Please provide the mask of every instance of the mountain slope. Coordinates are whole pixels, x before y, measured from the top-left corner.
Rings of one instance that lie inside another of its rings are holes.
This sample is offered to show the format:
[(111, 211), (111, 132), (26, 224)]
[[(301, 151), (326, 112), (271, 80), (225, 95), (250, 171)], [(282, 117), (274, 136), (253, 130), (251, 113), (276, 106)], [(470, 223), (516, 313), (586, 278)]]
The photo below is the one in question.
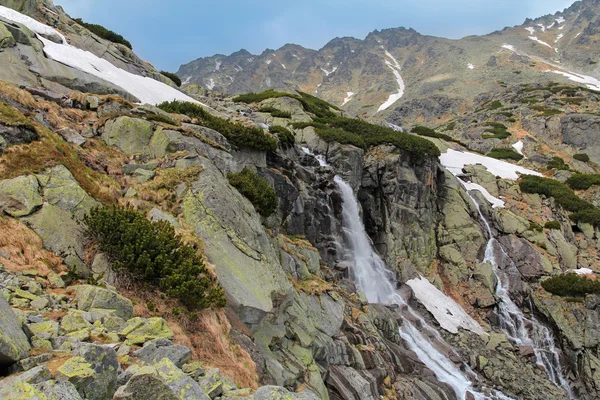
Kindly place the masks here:
[[(384, 116), (398, 106), (427, 97), (438, 97), (448, 111), (458, 113), (478, 94), (500, 89), (500, 85), (550, 81), (567, 81), (568, 77), (544, 72), (548, 70), (572, 71), (600, 78), (598, 35), (600, 4), (597, 0), (584, 0), (575, 3), (565, 11), (527, 21), (521, 26), (509, 28), (483, 36), (474, 36), (453, 40), (422, 35), (411, 29), (398, 28), (372, 32), (363, 40), (351, 38), (336, 38), (316, 52), (296, 45), (286, 45), (277, 50), (265, 50), (261, 55), (253, 55), (243, 50), (229, 56), (219, 55), (199, 59), (181, 66), (178, 73), (186, 83), (200, 85), (210, 89), (230, 94), (261, 91), (271, 88), (293, 88), (317, 95), (345, 109), (353, 114), (370, 117), (379, 113)], [(425, 109), (419, 117), (431, 119), (432, 115)], [(404, 84), (403, 96), (395, 103), (398, 93)], [(600, 88), (600, 83), (590, 78), (589, 82)]]

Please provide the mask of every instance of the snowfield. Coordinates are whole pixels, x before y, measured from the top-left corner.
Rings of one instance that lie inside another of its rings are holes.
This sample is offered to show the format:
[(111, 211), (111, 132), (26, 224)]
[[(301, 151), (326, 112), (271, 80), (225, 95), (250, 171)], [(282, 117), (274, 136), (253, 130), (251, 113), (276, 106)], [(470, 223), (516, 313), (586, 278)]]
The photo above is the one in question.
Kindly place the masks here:
[(386, 59), (385, 60), (386, 65), (391, 69), (396, 79), (398, 86), (398, 93), (390, 95), (387, 101), (385, 102), (379, 107), (378, 112), (380, 112), (388, 108), (397, 101), (404, 95), (405, 88), (405, 84), (402, 77), (400, 73), (401, 67), (395, 58), (386, 50), (385, 51), (386, 56), (392, 60), (392, 62)]
[(529, 39), (541, 44), (550, 48), (553, 49), (553, 47), (549, 44), (539, 39), (535, 36), (529, 36)]
[(560, 71), (556, 70), (547, 70), (544, 72), (550, 72), (562, 75), (575, 82), (585, 84), (589, 88), (593, 90), (600, 90), (600, 80), (589, 76), (584, 75), (571, 72)]
[(467, 165), (473, 165), (480, 164), (486, 167), (489, 172), (504, 179), (515, 180), (519, 179), (519, 174), (524, 174), (542, 176), (540, 173), (503, 161), (481, 155), (475, 153), (463, 152), (450, 149), (440, 156), (440, 163), (456, 176), (462, 174), (462, 169)]
[(454, 300), (447, 296), (430, 283), (427, 279), (420, 277), (406, 282), (406, 284), (412, 288), (415, 296), (435, 318), (442, 328), (454, 334), (458, 333), (458, 329), (462, 328), (480, 335), (487, 334), (480, 325), (471, 317)]
[(199, 102), (166, 84), (150, 78), (136, 75), (121, 69), (89, 52), (70, 46), (62, 35), (54, 29), (31, 18), (6, 7), (0, 6), (0, 16), (22, 24), (39, 35), (57, 35), (63, 39), (63, 44), (55, 43), (41, 36), (37, 36), (44, 44), (44, 52), (49, 58), (66, 65), (115, 84), (139, 99), (143, 103), (157, 104), (167, 101), (178, 100), (197, 103)]

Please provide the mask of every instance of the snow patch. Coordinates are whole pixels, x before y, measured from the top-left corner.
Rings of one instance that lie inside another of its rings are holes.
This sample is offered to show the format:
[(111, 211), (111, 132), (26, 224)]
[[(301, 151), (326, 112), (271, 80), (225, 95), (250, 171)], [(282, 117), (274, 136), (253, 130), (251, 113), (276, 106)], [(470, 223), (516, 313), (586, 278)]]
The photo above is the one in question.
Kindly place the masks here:
[(575, 37), (576, 38), (580, 36), (582, 32), (578, 33)]
[(407, 281), (407, 285), (411, 287), (415, 296), (426, 308), (434, 317), (443, 329), (456, 334), (459, 328), (465, 329), (480, 335), (485, 334), (483, 328), (471, 317), (452, 299), (440, 291), (425, 278), (420, 277)]
[(396, 125), (392, 123), (388, 123), (388, 126), (395, 131), (400, 132), (404, 132), (404, 129), (400, 126)]
[(475, 67), (473, 64), (469, 63), (467, 66), (467, 68), (472, 70), (476, 68)]
[(553, 22), (553, 23), (545, 28), (550, 29), (555, 26), (553, 25), (556, 25), (556, 22)]
[(566, 20), (562, 17), (560, 17), (556, 19), (556, 22), (559, 24), (563, 24)]
[(589, 89), (596, 90), (600, 91), (600, 80), (592, 77), (580, 74), (567, 71), (567, 72), (563, 71), (553, 70), (547, 70), (544, 72), (550, 72), (562, 75), (575, 82), (585, 84)]
[(219, 71), (222, 64), (222, 61), (216, 61), (215, 64), (215, 71)]
[(577, 269), (572, 272), (576, 273), (578, 275), (590, 275), (594, 274), (594, 271), (588, 268), (580, 268), (582, 269)]
[(287, 69), (285, 65), (286, 64), (280, 63), (283, 68), (286, 69)]
[(528, 27), (524, 29), (526, 30), (531, 34), (529, 35), (534, 35), (535, 31), (535, 28), (531, 27)]
[(344, 99), (342, 104), (340, 105), (343, 106), (348, 103), (351, 100), (352, 96), (356, 93), (351, 92), (347, 92), (347, 95), (345, 99)]
[(565, 36), (564, 35), (563, 33), (562, 33), (558, 35), (555, 41), (555, 43), (556, 43)]
[(511, 146), (516, 150), (516, 152), (523, 156), (525, 156), (523, 153), (523, 151), (524, 143), (520, 140)]
[(480, 192), (492, 206), (492, 208), (504, 208), (506, 203), (502, 200), (490, 194), (489, 191), (482, 186), (478, 184), (474, 183), (470, 181), (464, 181), (459, 178), (459, 180), (463, 187), (468, 191), (475, 190)]
[(467, 165), (473, 165), (480, 164), (486, 167), (488, 171), (494, 175), (504, 179), (515, 180), (519, 179), (519, 174), (527, 174), (531, 175), (542, 176), (540, 173), (503, 161), (488, 157), (476, 153), (464, 152), (450, 149), (440, 156), (440, 162), (445, 167), (454, 175), (458, 175), (462, 174), (462, 169)]
[(208, 84), (206, 84), (206, 88), (210, 90), (214, 90), (213, 89), (216, 85), (216, 84), (213, 78), (211, 77)]
[(24, 25), (39, 35), (57, 35), (62, 38), (63, 44), (55, 43), (43, 37), (38, 37), (43, 42), (45, 55), (54, 60), (117, 85), (137, 98), (143, 103), (158, 104), (165, 101), (178, 100), (198, 103), (197, 101), (170, 86), (151, 78), (139, 76), (118, 68), (106, 60), (102, 59), (91, 53), (69, 45), (64, 37), (54, 29), (31, 18), (6, 7), (0, 6), (0, 16)]
[(537, 24), (537, 27), (538, 25), (543, 33), (544, 33), (546, 29), (546, 27), (542, 24)]
[(266, 60), (266, 64), (269, 65), (271, 64), (272, 60)]
[(385, 55), (393, 61), (391, 63), (388, 59), (384, 59), (386, 64), (392, 71), (396, 79), (398, 86), (398, 92), (395, 94), (391, 94), (386, 102), (385, 102), (379, 107), (378, 112), (380, 112), (388, 108), (397, 101), (404, 95), (405, 88), (405, 84), (403, 79), (400, 73), (401, 67), (395, 58), (385, 49)]
[[(327, 76), (328, 76), (334, 73), (338, 68), (337, 65), (336, 67), (332, 67), (334, 68), (330, 71), (325, 70), (327, 69), (321, 68), (321, 69), (326, 75)], [(329, 63), (326, 64), (329, 65)]]
[(558, 28), (559, 30), (563, 30), (565, 27), (565, 25), (563, 25)]
[(507, 49), (511, 51), (516, 52), (516, 48), (512, 45), (508, 44), (504, 44), (500, 47)]
[(550, 48), (553, 49), (553, 47), (549, 44), (539, 39), (535, 36), (529, 36), (529, 39), (541, 44)]
[(190, 75), (189, 77), (185, 78), (185, 79), (182, 83), (182, 84), (186, 84), (190, 82), (192, 78)]

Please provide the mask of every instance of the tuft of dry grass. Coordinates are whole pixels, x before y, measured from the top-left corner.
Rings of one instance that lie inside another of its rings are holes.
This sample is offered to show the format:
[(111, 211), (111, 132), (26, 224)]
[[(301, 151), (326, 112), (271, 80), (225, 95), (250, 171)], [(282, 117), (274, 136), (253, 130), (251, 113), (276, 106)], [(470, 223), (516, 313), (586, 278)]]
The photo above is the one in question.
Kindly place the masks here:
[(255, 365), (250, 356), (242, 347), (234, 343), (230, 339), (231, 326), (224, 309), (209, 309), (190, 314), (175, 300), (167, 298), (157, 290), (130, 282), (126, 288), (120, 288), (120, 293), (134, 301), (134, 316), (146, 317), (159, 316), (166, 320), (174, 335), (174, 342), (189, 347), (192, 351), (194, 360), (202, 362), (210, 367), (220, 368), (222, 374), (228, 377), (241, 387), (258, 388), (258, 376)]
[(26, 270), (36, 270), (40, 275), (45, 276), (51, 271), (60, 272), (68, 270), (62, 263), (62, 259), (51, 252), (44, 249), (40, 237), (34, 232), (17, 219), (6, 217), (0, 217), (0, 250), (9, 253), (10, 259), (6, 259), (0, 256), (3, 265), (10, 271), (15, 272)]
[(135, 186), (139, 198), (145, 201), (160, 205), (166, 210), (171, 212), (175, 212), (179, 205), (176, 187), (183, 183), (188, 185), (192, 182), (195, 181), (202, 170), (202, 166), (193, 166), (186, 169), (171, 168), (163, 169), (157, 169), (155, 178), (145, 183), (136, 185)]

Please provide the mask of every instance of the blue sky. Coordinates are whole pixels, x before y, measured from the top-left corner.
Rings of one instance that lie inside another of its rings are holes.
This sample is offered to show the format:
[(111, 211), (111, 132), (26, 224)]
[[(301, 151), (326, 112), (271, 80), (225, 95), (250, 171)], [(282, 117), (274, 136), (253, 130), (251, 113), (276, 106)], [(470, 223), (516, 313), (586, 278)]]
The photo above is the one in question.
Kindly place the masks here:
[(311, 48), (318, 49), (335, 37), (348, 36), (363, 38), (373, 30), (403, 26), (411, 27), (424, 34), (454, 38), (491, 32), (507, 26), (519, 25), (528, 17), (536, 17), (562, 10), (572, 4), (574, 0), (303, 0), (299, 1), (273, 0), (55, 0), (55, 4), (61, 5), (73, 17), (80, 17), (89, 22), (98, 23), (121, 34), (132, 43), (137, 54), (160, 69), (176, 71), (182, 63), (218, 53), (228, 54), (243, 48), (256, 54), (267, 48), (278, 48), (287, 43), (295, 43)]

